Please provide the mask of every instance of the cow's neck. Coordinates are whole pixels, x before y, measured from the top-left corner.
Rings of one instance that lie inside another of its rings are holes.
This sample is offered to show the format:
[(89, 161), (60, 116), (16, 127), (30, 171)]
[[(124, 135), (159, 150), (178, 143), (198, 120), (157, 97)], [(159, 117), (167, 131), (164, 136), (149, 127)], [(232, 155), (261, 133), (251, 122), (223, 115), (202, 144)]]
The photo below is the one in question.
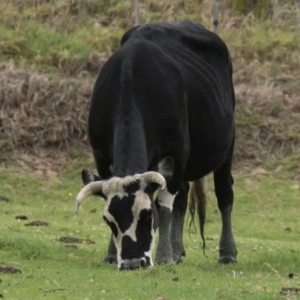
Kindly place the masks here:
[(142, 124), (139, 118), (131, 115), (131, 117), (128, 116), (121, 121), (123, 122), (118, 122), (115, 132), (114, 143), (114, 176), (123, 177), (129, 175), (140, 174), (147, 171), (148, 163), (144, 130)]

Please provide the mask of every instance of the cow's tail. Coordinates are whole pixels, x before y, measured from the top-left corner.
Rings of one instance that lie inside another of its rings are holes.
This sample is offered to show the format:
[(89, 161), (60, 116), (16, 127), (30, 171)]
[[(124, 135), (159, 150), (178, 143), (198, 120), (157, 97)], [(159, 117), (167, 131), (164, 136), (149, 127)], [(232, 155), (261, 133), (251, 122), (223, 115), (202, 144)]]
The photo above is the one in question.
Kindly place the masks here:
[(193, 225), (195, 228), (195, 216), (196, 210), (198, 216), (199, 222), (200, 234), (203, 242), (203, 246), (202, 248), (204, 256), (205, 254), (205, 245), (206, 247), (204, 232), (204, 228), (206, 217), (206, 197), (204, 187), (204, 178), (200, 178), (192, 183), (189, 196), (189, 209), (191, 216), (191, 220), (189, 226), (189, 231)]

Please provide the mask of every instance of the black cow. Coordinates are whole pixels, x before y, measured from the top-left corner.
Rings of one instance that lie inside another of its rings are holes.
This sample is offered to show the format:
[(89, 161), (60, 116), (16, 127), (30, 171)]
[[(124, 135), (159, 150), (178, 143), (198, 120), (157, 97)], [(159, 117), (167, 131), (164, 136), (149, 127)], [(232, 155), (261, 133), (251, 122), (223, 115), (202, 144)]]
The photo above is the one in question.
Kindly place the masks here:
[[(159, 238), (156, 256), (157, 263), (165, 263), (179, 259), (185, 254), (182, 239), (184, 217), (187, 206), (188, 182), (192, 182), (191, 193), (192, 203), (198, 203), (198, 213), (200, 217), (200, 231), (203, 238), (203, 225), (205, 214), (202, 185), (202, 178), (213, 170), (215, 189), (222, 220), (219, 263), (235, 263), (237, 252), (231, 228), (231, 213), (233, 205), (233, 181), (231, 170), (235, 130), (234, 119), (234, 109), (235, 105), (231, 61), (226, 45), (217, 35), (205, 29), (202, 25), (188, 21), (184, 21), (173, 25), (162, 23), (141, 25), (126, 32), (122, 38), (120, 48), (114, 53), (103, 67), (95, 84), (89, 113), (88, 132), (99, 176), (94, 175), (88, 171), (83, 171), (83, 180), (86, 185), (79, 194), (76, 200), (76, 211), (84, 198), (92, 194), (100, 195), (105, 198), (104, 219), (111, 229), (113, 236), (106, 259), (110, 261), (117, 259), (118, 269), (133, 269), (143, 266), (153, 265), (152, 254), (155, 230), (159, 227)], [(156, 200), (155, 192), (160, 189)]]

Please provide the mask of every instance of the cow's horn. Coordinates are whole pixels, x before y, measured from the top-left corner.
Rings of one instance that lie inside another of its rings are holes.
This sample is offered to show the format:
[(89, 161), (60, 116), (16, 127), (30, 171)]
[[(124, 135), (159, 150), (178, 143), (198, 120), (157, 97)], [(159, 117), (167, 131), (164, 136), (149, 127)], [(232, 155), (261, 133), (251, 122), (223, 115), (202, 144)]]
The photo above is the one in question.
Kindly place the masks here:
[(146, 172), (141, 175), (147, 183), (156, 183), (160, 185), (161, 186), (161, 190), (164, 190), (166, 187), (166, 181), (165, 179), (160, 173), (152, 171), (148, 171), (150, 172)]
[(98, 193), (102, 191), (102, 186), (103, 182), (101, 181), (98, 181), (90, 183), (89, 184), (83, 187), (77, 196), (75, 202), (75, 212), (77, 212), (82, 201), (87, 197), (94, 193)]

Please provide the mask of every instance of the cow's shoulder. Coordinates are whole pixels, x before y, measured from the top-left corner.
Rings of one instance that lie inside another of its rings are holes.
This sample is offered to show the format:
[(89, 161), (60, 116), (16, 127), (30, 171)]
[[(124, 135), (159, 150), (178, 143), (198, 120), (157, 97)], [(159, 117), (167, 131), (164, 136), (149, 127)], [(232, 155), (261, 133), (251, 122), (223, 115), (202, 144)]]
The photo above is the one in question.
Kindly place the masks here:
[(204, 26), (199, 23), (188, 21), (183, 21), (175, 24), (175, 26), (179, 28), (181, 32), (181, 40), (184, 45), (194, 51), (194, 52), (203, 53), (207, 55), (214, 56), (219, 60), (223, 58), (228, 61), (229, 54), (228, 49), (224, 41), (215, 33), (211, 31), (206, 29)]

